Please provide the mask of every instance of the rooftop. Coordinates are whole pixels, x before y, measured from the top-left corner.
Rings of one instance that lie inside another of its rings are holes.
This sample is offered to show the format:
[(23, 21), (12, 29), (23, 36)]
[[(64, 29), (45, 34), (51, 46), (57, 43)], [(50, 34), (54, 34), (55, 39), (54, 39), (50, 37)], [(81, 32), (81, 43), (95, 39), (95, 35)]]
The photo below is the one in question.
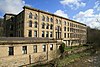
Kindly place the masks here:
[(29, 43), (27, 44), (32, 43), (32, 44), (35, 43), (56, 43), (57, 41), (53, 39), (46, 38), (42, 38), (30, 37), (0, 37), (0, 44), (14, 44), (18, 43), (16, 44), (27, 43), (25, 44)]

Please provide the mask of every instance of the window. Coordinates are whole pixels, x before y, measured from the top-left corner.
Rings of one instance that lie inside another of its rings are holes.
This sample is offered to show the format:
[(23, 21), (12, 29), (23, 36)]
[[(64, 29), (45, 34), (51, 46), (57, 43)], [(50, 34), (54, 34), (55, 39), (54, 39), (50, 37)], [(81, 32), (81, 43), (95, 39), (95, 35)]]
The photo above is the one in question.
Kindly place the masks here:
[(70, 45), (70, 40), (68, 40), (68, 45)]
[(72, 32), (72, 28), (70, 28), (70, 32)]
[(43, 45), (42, 48), (43, 48), (43, 52), (46, 52), (46, 45)]
[(61, 24), (61, 20), (59, 20), (59, 24)]
[(64, 33), (64, 38), (66, 38), (66, 33)]
[(46, 28), (45, 27), (45, 23), (42, 23), (42, 29)]
[(34, 23), (34, 28), (37, 28), (37, 22)]
[(23, 54), (27, 54), (27, 46), (22, 46), (22, 52)]
[(66, 21), (64, 21), (64, 25), (66, 25)]
[(42, 37), (44, 37), (44, 31), (42, 31)]
[(49, 29), (49, 24), (47, 24), (46, 27), (46, 29)]
[(61, 31), (61, 27), (59, 25), (58, 27), (57, 25), (56, 30)]
[(56, 24), (58, 24), (58, 19), (56, 19)]
[(69, 28), (68, 26), (68, 30), (69, 32)]
[(47, 30), (46, 35), (46, 37), (49, 37), (49, 32)]
[(58, 27), (57, 25), (55, 29), (58, 30), (59, 25)]
[(51, 23), (50, 28), (51, 29), (53, 29), (53, 25)]
[(9, 55), (14, 55), (14, 47), (9, 47)]
[(37, 21), (38, 17), (36, 13), (34, 16), (34, 20), (35, 18)]
[(22, 30), (18, 31), (18, 35), (20, 38), (21, 34), (21, 31)]
[(12, 16), (11, 18), (11, 21), (14, 22), (15, 22), (15, 20)]
[(32, 27), (32, 21), (29, 21), (29, 27)]
[(37, 45), (34, 45), (33, 47), (34, 53), (37, 53)]
[(10, 25), (10, 30), (13, 30), (13, 25)]
[(69, 37), (69, 32), (68, 34), (68, 39)]
[(66, 27), (64, 27), (64, 31), (66, 31)]
[(46, 21), (49, 22), (49, 17), (47, 15)]
[(53, 22), (53, 18), (51, 18), (50, 21)]
[(69, 27), (69, 23), (68, 21), (68, 25)]
[(50, 32), (50, 37), (52, 37), (52, 32)]
[(42, 21), (45, 21), (45, 16), (43, 14), (42, 19)]
[(28, 35), (28, 37), (32, 37), (32, 30), (29, 30)]
[(50, 44), (50, 50), (53, 50), (53, 44)]
[(34, 33), (34, 37), (37, 37), (37, 31), (35, 29)]
[(32, 18), (32, 13), (30, 11), (29, 16), (29, 18), (33, 19)]

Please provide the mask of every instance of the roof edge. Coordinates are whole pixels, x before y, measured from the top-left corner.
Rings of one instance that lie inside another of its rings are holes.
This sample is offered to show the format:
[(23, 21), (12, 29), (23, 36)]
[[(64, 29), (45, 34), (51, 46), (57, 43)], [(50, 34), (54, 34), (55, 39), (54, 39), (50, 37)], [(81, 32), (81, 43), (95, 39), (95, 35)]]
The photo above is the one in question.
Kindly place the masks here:
[(45, 11), (34, 8), (28, 6), (24, 6), (23, 9), (27, 8), (26, 9), (34, 10), (40, 12), (41, 12), (54, 16), (64, 19), (77, 23), (87, 26), (87, 25), (74, 20), (69, 19), (64, 17), (53, 14)]
[(16, 14), (9, 13), (5, 13), (3, 17), (6, 15), (9, 15), (16, 16)]

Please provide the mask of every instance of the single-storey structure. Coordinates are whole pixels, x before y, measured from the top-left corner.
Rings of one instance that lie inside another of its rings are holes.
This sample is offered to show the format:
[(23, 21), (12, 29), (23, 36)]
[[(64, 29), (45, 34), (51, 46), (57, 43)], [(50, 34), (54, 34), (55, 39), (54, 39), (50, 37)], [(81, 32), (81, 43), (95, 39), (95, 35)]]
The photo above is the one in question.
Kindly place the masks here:
[(45, 38), (36, 38), (32, 37), (34, 38), (30, 37), (3, 37), (1, 38), (0, 39), (0, 66), (3, 67), (16, 67), (24, 65), (31, 64), (33, 63), (34, 64), (38, 63), (42, 61), (42, 62), (44, 61), (46, 62), (52, 60), (55, 56), (56, 55), (57, 57), (56, 53), (53, 53), (60, 47), (57, 45), (57, 41), (53, 39)]

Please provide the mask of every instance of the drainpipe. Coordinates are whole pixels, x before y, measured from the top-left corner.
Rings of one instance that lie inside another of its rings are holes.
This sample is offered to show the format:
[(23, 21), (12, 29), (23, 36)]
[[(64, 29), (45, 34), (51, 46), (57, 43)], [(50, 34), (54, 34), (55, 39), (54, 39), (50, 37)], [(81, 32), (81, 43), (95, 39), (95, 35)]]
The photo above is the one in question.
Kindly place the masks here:
[(57, 53), (58, 49), (57, 42), (57, 38), (56, 41), (56, 59), (57, 57)]
[(29, 55), (29, 64), (31, 64), (31, 55)]
[(48, 48), (49, 42), (48, 40), (47, 49), (47, 62), (48, 60)]

